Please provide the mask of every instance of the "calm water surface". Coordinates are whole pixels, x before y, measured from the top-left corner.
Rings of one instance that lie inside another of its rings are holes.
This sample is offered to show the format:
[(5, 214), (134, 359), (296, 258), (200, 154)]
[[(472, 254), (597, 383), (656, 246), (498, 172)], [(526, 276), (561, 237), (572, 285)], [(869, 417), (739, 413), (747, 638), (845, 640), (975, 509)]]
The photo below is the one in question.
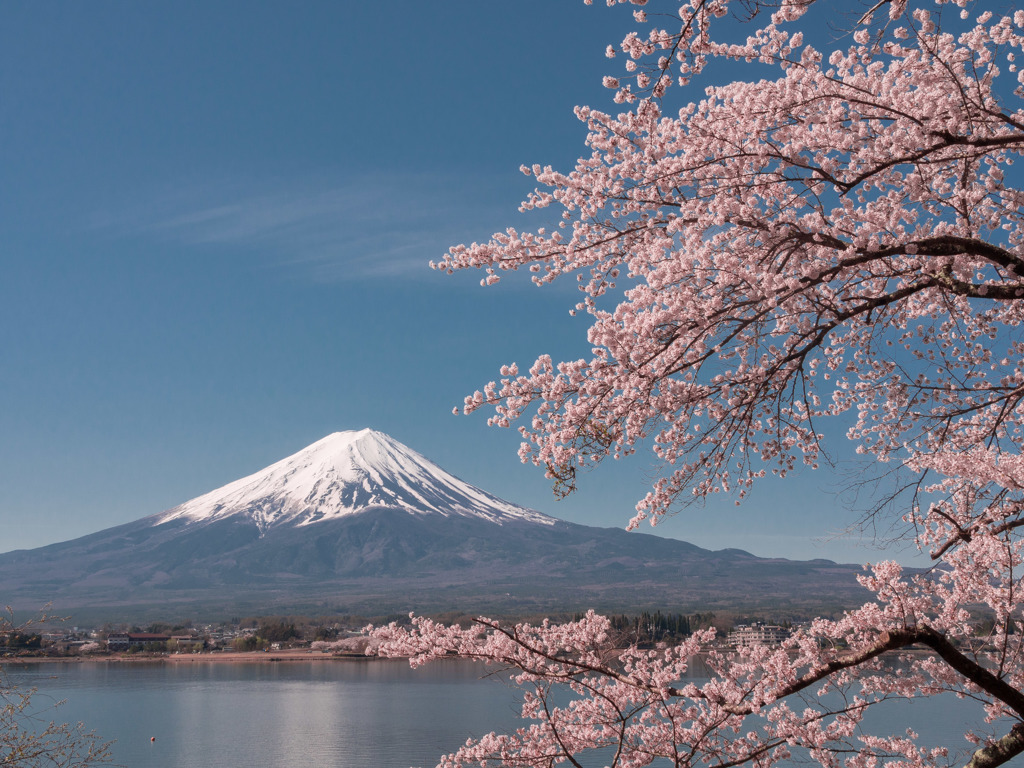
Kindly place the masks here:
[(322, 661), (243, 664), (209, 662), (161, 664), (131, 663), (41, 664), (7, 668), (7, 677), (20, 686), (33, 686), (39, 689), (32, 703), (40, 705), (66, 699), (56, 713), (44, 713), (46, 720), (81, 721), (104, 737), (117, 740), (113, 750), (115, 762), (132, 768), (178, 768), (184, 766), (207, 766), (259, 768), (308, 767), (364, 768), (436, 764), (439, 755), (455, 750), (469, 737), (514, 724), (517, 711), (514, 692), (494, 678), (483, 678), (486, 668), (466, 662), (443, 662), (413, 671), (401, 660)]
[[(39, 689), (32, 702), (41, 707), (61, 699), (67, 702), (55, 712), (43, 712), (44, 720), (81, 721), (107, 739), (116, 739), (113, 752), (116, 763), (131, 768), (174, 768), (210, 766), (225, 768), (398, 768), (436, 765), (439, 755), (456, 750), (468, 738), (496, 730), (503, 733), (520, 725), (516, 692), (499, 679), (486, 676), (487, 667), (455, 659), (412, 670), (404, 660), (348, 660), (244, 664), (207, 662), (39, 664), (5, 668), (7, 677), (18, 685)], [(871, 726), (900, 731), (911, 726), (931, 744), (963, 749), (964, 703), (948, 697), (946, 701), (891, 702), (869, 714)]]

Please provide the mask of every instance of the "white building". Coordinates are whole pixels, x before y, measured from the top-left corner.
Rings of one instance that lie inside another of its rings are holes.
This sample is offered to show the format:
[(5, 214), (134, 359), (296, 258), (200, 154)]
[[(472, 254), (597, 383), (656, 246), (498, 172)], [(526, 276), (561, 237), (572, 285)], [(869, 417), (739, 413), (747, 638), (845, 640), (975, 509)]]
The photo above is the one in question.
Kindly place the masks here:
[(727, 640), (729, 644), (735, 647), (747, 647), (760, 644), (771, 646), (780, 644), (790, 636), (790, 630), (776, 625), (758, 624), (748, 625), (737, 625), (729, 634)]

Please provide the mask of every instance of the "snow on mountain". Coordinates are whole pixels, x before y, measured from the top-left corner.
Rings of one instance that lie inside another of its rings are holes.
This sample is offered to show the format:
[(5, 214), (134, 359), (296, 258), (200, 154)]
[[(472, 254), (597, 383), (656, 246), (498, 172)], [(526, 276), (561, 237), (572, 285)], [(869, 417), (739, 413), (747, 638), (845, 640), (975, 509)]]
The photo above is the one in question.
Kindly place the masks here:
[(235, 481), (153, 517), (154, 526), (180, 519), (192, 524), (242, 516), (254, 521), (262, 532), (277, 526), (304, 526), (358, 513), (370, 507), (398, 509), (414, 514), (481, 518), (499, 525), (511, 520), (553, 525), (557, 519), (502, 500), (455, 477), (416, 452), (383, 433), (368, 429), (334, 433), (254, 474)]

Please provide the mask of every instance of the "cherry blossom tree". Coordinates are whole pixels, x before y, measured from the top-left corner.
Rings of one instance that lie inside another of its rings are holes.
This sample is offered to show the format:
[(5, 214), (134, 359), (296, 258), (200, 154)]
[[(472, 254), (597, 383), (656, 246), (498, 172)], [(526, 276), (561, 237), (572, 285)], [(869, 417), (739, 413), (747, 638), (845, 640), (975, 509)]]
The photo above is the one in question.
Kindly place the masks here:
[[(822, 422), (839, 419), (858, 452), (904, 483), (893, 496), (912, 536), (937, 562), (932, 574), (907, 576), (895, 562), (878, 563), (862, 580), (876, 599), (836, 620), (817, 620), (779, 647), (721, 651), (703, 631), (673, 649), (613, 653), (606, 620), (594, 615), (565, 626), (507, 626), (483, 619), (471, 629), (447, 628), (419, 618), (411, 629), (379, 628), (384, 654), (409, 654), (415, 664), (452, 653), (506, 665), (527, 689), (522, 730), (472, 742), (441, 764), (576, 765), (593, 749), (607, 766), (772, 765), (798, 754), (828, 766), (1000, 765), (1024, 752), (1024, 628), (1021, 624), (1024, 406), (1024, 235), (1019, 171), (1012, 168), (1024, 147), (1024, 73), (1015, 62), (1024, 41), (1024, 11), (954, 0), (881, 0), (873, 7), (822, 9), (816, 0), (783, 0), (771, 6), (727, 0), (690, 0), (680, 8), (636, 8), (635, 30), (607, 55), (625, 59), (624, 73), (605, 79), (622, 113), (579, 107), (589, 150), (570, 171), (524, 166), (539, 185), (521, 207), (543, 220), (533, 231), (505, 230), (484, 243), (453, 247), (437, 266), (442, 270), (483, 269), (488, 286), (509, 270), (527, 270), (538, 284), (574, 277), (582, 294), (573, 312), (590, 314), (590, 357), (558, 363), (543, 355), (527, 371), (508, 364), (501, 377), (467, 399), (464, 410), (490, 409), (494, 426), (520, 425), (523, 459), (543, 467), (561, 492), (572, 491), (578, 470), (652, 446), (664, 469), (630, 521), (656, 520), (719, 492), (741, 499), (760, 480), (828, 460)], [(966, 756), (952, 744), (929, 748), (897, 722), (880, 734), (862, 728), (864, 712), (889, 699), (927, 697), (946, 692), (965, 699)], [(682, 683), (689, 660), (703, 652), (714, 675), (704, 684)], [(885, 654), (923, 647), (895, 670)], [(991, 618), (982, 637), (972, 614)]]

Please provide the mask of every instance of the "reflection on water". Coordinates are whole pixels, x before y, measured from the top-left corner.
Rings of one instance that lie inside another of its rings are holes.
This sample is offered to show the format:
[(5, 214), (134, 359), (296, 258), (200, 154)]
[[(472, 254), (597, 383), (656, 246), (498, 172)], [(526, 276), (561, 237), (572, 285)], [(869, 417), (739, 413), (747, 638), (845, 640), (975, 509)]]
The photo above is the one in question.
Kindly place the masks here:
[(167, 768), (191, 765), (247, 766), (253, 768), (352, 767), (434, 765), (441, 754), (456, 749), (469, 737), (514, 724), (517, 713), (514, 692), (493, 678), (481, 679), (487, 672), (481, 665), (447, 661), (415, 671), (399, 660), (357, 660), (249, 664), (197, 663), (153, 664), (41, 664), (9, 669), (8, 676), (19, 685), (38, 687), (38, 703), (49, 697), (68, 700), (58, 713), (60, 720), (82, 721), (105, 738), (115, 738), (114, 761), (132, 768)]

